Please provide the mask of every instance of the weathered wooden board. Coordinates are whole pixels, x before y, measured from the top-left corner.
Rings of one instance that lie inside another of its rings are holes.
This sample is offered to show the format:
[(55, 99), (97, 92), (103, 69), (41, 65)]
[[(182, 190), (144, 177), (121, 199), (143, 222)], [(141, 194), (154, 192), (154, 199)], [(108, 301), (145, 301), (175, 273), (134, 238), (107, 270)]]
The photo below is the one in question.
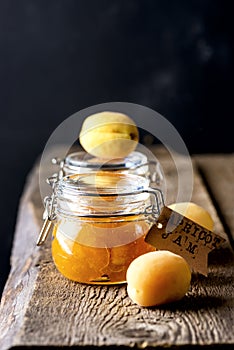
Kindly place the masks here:
[(197, 164), (200, 171), (206, 183), (209, 192), (217, 208), (219, 216), (221, 217), (226, 232), (232, 241), (232, 244), (234, 244), (234, 154), (211, 154), (209, 155), (202, 155), (196, 157)]
[[(108, 286), (89, 286), (69, 281), (61, 276), (54, 266), (51, 257), (49, 240), (42, 248), (36, 248), (36, 241), (41, 225), (42, 206), (38, 186), (38, 167), (36, 166), (28, 178), (24, 194), (21, 200), (11, 260), (12, 269), (2, 297), (0, 320), (0, 349), (7, 349), (26, 346), (37, 347), (83, 346), (160, 347), (179, 347), (189, 345), (200, 346), (230, 346), (234, 344), (233, 313), (233, 254), (228, 243), (218, 250), (212, 252), (209, 257), (209, 274), (207, 278), (200, 275), (194, 275), (190, 291), (182, 301), (173, 304), (152, 308), (140, 308), (128, 298), (125, 285), (112, 287)], [(196, 163), (201, 165), (196, 156), (194, 168), (194, 182), (193, 201), (203, 206), (210, 211), (215, 221), (215, 232), (225, 233), (215, 208), (196, 167)], [(156, 154), (160, 160), (166, 177), (168, 190), (167, 203), (173, 202), (176, 197), (176, 170), (172, 165), (167, 152), (160, 152)], [(207, 174), (203, 174), (209, 184), (209, 171), (207, 167)], [(184, 167), (182, 158), (179, 166)], [(234, 226), (228, 226), (231, 232)], [(222, 212), (225, 218), (226, 212)]]

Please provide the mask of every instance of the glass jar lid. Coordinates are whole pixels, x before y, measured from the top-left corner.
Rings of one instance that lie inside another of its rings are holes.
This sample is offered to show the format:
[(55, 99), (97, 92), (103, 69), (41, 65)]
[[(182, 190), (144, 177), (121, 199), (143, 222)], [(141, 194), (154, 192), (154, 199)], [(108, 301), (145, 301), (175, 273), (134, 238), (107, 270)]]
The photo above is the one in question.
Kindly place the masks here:
[(127, 157), (109, 160), (98, 158), (91, 155), (83, 151), (78, 152), (74, 152), (70, 154), (65, 158), (64, 165), (64, 169), (65, 173), (73, 173), (73, 174), (84, 171), (86, 172), (92, 170), (96, 171), (98, 169), (105, 171), (106, 170), (110, 170), (114, 171), (134, 169), (142, 166), (147, 163), (147, 159), (146, 155), (136, 151), (131, 153)]
[[(66, 176), (57, 183), (55, 191), (56, 199), (56, 213), (67, 216), (90, 217), (100, 216), (104, 217), (113, 216), (146, 214), (146, 207), (152, 207), (152, 200), (149, 185), (149, 180), (141, 176), (129, 174), (124, 174), (120, 172), (108, 172), (101, 171), (94, 173), (90, 173), (70, 175)], [(154, 191), (155, 201), (158, 213), (163, 200), (161, 191)]]
[(127, 157), (109, 160), (95, 157), (84, 151), (77, 151), (69, 154), (63, 159), (57, 158), (52, 159), (53, 164), (59, 165), (58, 176), (60, 179), (67, 175), (87, 173), (95, 173), (99, 171), (108, 172), (120, 172), (126, 174), (130, 174), (139, 175), (150, 180), (150, 186), (159, 189), (164, 193), (166, 186), (164, 172), (159, 162), (153, 154), (148, 155), (143, 152), (137, 151), (130, 153)]
[(149, 179), (140, 176), (129, 174), (127, 175), (120, 172), (111, 172), (99, 171), (95, 173), (88, 173), (69, 175), (65, 176), (58, 184), (58, 191), (62, 191), (63, 194), (70, 193), (75, 193), (89, 196), (90, 195), (97, 195), (101, 196), (133, 194), (141, 191), (148, 188), (149, 184)]

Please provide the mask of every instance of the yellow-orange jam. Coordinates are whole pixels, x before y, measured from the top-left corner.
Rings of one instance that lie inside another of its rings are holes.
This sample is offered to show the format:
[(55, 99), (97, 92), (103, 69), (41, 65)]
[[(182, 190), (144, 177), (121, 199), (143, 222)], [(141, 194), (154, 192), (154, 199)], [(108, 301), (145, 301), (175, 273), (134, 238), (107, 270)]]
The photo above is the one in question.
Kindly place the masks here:
[[(127, 223), (121, 222), (98, 223), (84, 222), (81, 221), (76, 233), (69, 231), (69, 223), (63, 222), (62, 224), (58, 223), (55, 227), (53, 232), (52, 251), (54, 262), (58, 270), (66, 277), (72, 280), (85, 283), (107, 283), (109, 284), (122, 283), (126, 281), (126, 272), (129, 265), (135, 258), (144, 253), (156, 250), (151, 245), (147, 244), (144, 240), (145, 235), (148, 230), (149, 226), (144, 220), (139, 221), (132, 221)], [(63, 232), (66, 228), (67, 223), (67, 233)]]
[(155, 210), (155, 202), (159, 211), (160, 201), (156, 190), (149, 188), (149, 183), (147, 179), (137, 175), (124, 174), (117, 172), (110, 173), (99, 171), (92, 174), (76, 174), (67, 176), (60, 180), (55, 189), (55, 206), (56, 220), (53, 231), (52, 254), (55, 265), (62, 274), (69, 279), (83, 283), (96, 284), (114, 284), (126, 282), (126, 272), (129, 265), (134, 259), (142, 254), (156, 250), (152, 246), (146, 243), (144, 239), (157, 214)]

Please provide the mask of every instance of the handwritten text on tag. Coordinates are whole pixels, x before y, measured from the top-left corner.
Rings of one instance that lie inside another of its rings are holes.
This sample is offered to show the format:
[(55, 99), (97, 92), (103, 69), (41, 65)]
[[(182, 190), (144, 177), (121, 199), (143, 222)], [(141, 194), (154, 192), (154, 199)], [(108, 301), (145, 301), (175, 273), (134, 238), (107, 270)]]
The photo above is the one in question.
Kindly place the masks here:
[(169, 250), (184, 257), (193, 270), (207, 276), (208, 253), (214, 249), (218, 248), (225, 240), (221, 237), (180, 214), (167, 207), (164, 207), (156, 223), (152, 226), (145, 239), (146, 242), (158, 249), (164, 249)]

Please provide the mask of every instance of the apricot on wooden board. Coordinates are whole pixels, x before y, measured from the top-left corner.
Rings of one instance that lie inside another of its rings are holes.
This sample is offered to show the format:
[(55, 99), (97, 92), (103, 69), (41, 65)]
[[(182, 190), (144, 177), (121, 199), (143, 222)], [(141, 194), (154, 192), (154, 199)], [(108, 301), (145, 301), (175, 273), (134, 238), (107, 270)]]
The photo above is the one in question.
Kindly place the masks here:
[(207, 210), (200, 206), (192, 202), (182, 202), (178, 203), (174, 203), (170, 205), (168, 205), (169, 208), (179, 213), (184, 216), (200, 225), (209, 230), (212, 231), (214, 227), (214, 222), (211, 216)]
[(191, 280), (191, 272), (187, 263), (183, 257), (166, 250), (161, 250), (147, 253), (140, 256), (133, 260), (127, 270), (127, 291), (130, 298), (136, 303), (141, 306), (150, 307), (176, 301), (182, 299), (189, 289)]

